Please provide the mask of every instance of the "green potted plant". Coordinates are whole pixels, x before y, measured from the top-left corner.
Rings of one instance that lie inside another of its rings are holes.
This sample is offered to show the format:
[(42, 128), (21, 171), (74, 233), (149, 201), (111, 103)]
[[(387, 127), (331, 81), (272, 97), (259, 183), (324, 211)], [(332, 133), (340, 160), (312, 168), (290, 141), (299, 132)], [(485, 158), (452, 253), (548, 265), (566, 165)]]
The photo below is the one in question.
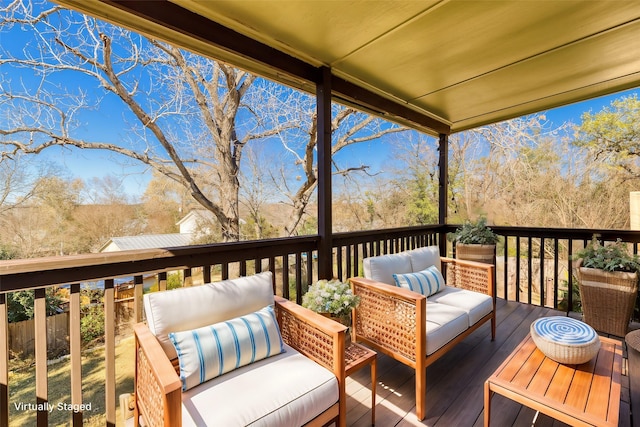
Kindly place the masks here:
[(454, 233), (455, 247), (456, 258), (461, 259), (483, 262), (491, 264), (495, 264), (495, 250), (499, 237), (486, 223), (486, 218), (481, 217), (475, 221), (466, 220)]
[[(302, 302), (303, 306), (337, 321), (350, 328), (351, 326), (351, 317), (352, 309), (356, 308), (360, 302), (360, 297), (353, 294), (350, 285), (337, 279), (327, 280), (322, 279), (318, 281), (310, 286), (307, 292), (303, 295)], [(349, 329), (347, 332), (347, 340), (350, 339)]]
[(602, 244), (594, 234), (590, 243), (583, 249), (575, 253), (573, 259), (577, 260), (576, 273), (578, 280), (584, 321), (598, 331), (621, 337), (626, 335), (630, 319), (632, 315), (638, 291), (638, 272), (640, 268), (640, 261), (636, 255), (630, 253), (627, 244), (618, 239), (614, 242), (607, 244)]

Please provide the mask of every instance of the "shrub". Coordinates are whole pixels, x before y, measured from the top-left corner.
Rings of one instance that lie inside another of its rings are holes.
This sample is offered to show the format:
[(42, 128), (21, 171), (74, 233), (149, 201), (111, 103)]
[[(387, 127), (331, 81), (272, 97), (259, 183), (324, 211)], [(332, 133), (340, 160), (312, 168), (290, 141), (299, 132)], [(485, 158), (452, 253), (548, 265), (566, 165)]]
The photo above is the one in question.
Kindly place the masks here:
[(640, 271), (640, 262), (637, 255), (630, 254), (626, 243), (619, 239), (612, 243), (602, 245), (595, 234), (590, 243), (583, 249), (574, 254), (573, 259), (582, 259), (582, 266), (585, 267), (599, 269), (610, 272), (617, 271), (635, 272)]
[(100, 304), (91, 304), (82, 308), (81, 326), (80, 324), (81, 332), (82, 342), (85, 347), (93, 345), (94, 343), (103, 341), (105, 333), (104, 324), (105, 320), (104, 315), (104, 307)]
[(454, 236), (457, 243), (468, 244), (482, 244), (489, 245), (498, 243), (498, 235), (494, 233), (492, 229), (486, 225), (486, 218), (482, 217), (474, 222), (468, 220), (461, 226), (456, 229)]

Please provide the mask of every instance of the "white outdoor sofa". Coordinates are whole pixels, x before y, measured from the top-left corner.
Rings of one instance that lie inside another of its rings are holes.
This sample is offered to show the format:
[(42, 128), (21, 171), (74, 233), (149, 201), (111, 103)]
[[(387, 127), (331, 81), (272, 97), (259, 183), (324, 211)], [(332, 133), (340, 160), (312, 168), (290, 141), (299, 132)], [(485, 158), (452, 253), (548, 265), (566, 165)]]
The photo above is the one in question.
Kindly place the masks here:
[[(440, 257), (438, 246), (430, 246), (394, 254), (365, 258), (363, 262), (365, 278), (350, 278), (353, 292), (361, 298), (361, 303), (355, 311), (353, 336), (357, 340), (415, 369), (416, 373), (416, 413), (419, 420), (424, 420), (426, 413), (426, 368), (487, 321), (491, 320), (491, 339), (495, 339), (495, 301), (493, 295), (494, 265)], [(397, 286), (395, 275), (406, 288)], [(440, 275), (444, 267), (445, 276)], [(422, 274), (406, 274), (418, 272)]]
[(143, 298), (147, 322), (135, 325), (136, 346), (135, 405), (135, 425), (162, 426), (322, 426), (334, 420), (339, 427), (346, 424), (344, 347), (345, 327), (340, 324), (273, 294), (272, 273), (266, 272), (242, 278), (169, 291), (146, 294)]

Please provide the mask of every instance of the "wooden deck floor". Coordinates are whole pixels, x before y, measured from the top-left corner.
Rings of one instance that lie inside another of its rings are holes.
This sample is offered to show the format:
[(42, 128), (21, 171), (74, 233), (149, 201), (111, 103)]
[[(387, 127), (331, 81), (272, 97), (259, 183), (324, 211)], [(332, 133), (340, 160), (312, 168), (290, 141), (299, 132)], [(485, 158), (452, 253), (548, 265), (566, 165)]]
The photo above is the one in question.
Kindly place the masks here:
[[(415, 399), (414, 374), (412, 370), (384, 355), (378, 355), (377, 395), (376, 399), (376, 426), (384, 427), (397, 426), (411, 426), (478, 427), (483, 425), (483, 383), (524, 338), (528, 333), (531, 322), (539, 317), (564, 314), (549, 309), (518, 303), (498, 300), (496, 341), (490, 342), (490, 324), (484, 325), (427, 369), (427, 415), (424, 421), (418, 423), (415, 413)], [(347, 426), (371, 426), (371, 413), (370, 370), (366, 367), (347, 378)], [(495, 395), (492, 401), (492, 426), (561, 426), (565, 425), (544, 415), (510, 401), (501, 396)], [(629, 384), (625, 359), (623, 366), (622, 391), (619, 426), (631, 426), (629, 398)]]

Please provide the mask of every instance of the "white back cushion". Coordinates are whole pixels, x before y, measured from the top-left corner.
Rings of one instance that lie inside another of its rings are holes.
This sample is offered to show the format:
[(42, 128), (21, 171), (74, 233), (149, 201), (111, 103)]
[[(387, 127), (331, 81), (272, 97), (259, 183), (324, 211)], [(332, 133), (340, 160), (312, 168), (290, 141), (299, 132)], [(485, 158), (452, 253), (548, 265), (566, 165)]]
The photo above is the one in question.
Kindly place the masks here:
[(405, 252), (400, 253), (365, 258), (363, 261), (364, 276), (369, 279), (395, 286), (395, 281), (392, 274), (412, 273), (411, 261), (409, 255)]
[(407, 251), (411, 261), (412, 272), (416, 272), (424, 270), (431, 266), (435, 266), (441, 272), (441, 265), (439, 247), (437, 246), (429, 246)]
[(266, 306), (274, 303), (271, 271), (254, 275), (214, 283), (162, 292), (156, 292), (144, 295), (144, 304), (147, 321), (150, 330), (157, 337), (165, 352), (170, 359), (177, 357), (175, 349), (168, 336), (169, 332), (176, 332), (194, 329), (245, 315), (257, 311)]

